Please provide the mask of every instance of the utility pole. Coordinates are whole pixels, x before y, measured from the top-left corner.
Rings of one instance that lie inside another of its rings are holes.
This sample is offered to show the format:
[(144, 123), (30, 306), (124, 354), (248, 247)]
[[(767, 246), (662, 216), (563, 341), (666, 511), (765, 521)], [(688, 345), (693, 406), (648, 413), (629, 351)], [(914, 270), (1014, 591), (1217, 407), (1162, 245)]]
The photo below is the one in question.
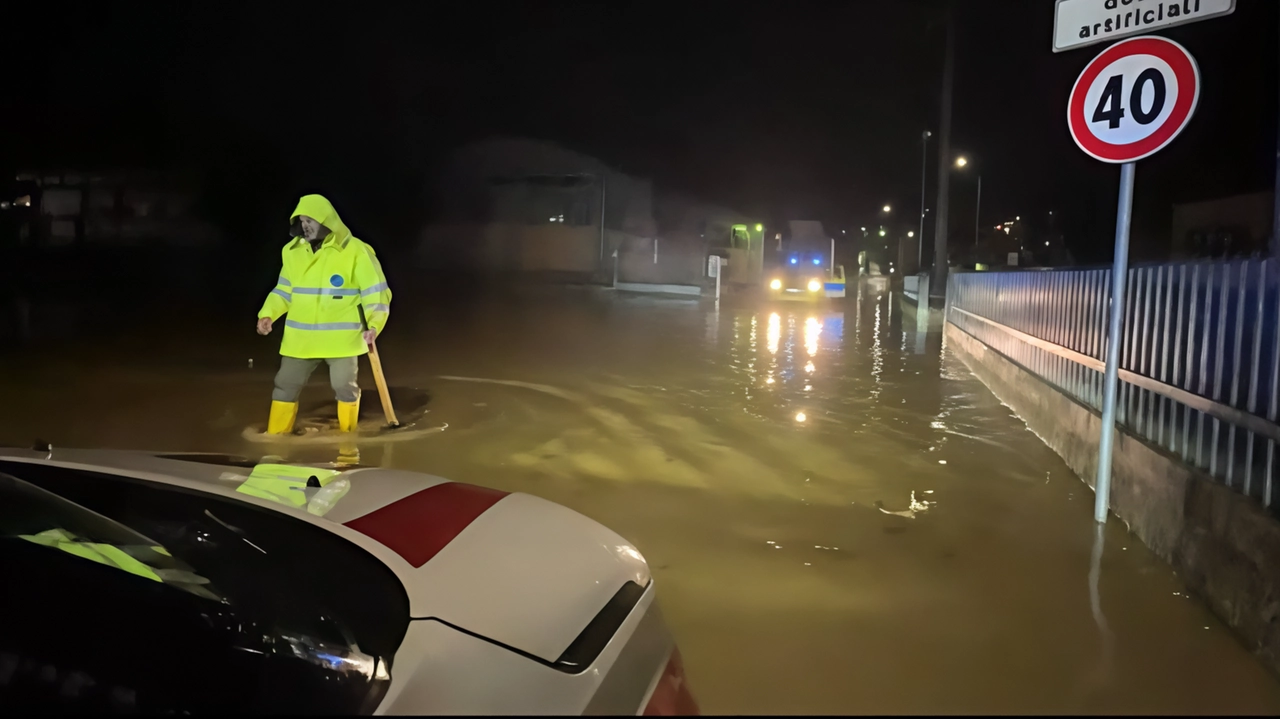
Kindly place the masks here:
[(954, 62), (954, 2), (948, 2), (946, 20), (946, 38), (941, 109), (941, 117), (938, 162), (938, 190), (937, 213), (935, 219), (935, 246), (933, 271), (930, 286), (930, 295), (934, 297), (945, 297), (948, 266), (947, 239), (949, 220), (949, 199), (950, 151)]
[(926, 209), (927, 179), (927, 148), (928, 140), (932, 134), (928, 129), (922, 132), (922, 165), (921, 208), (919, 224), (919, 233), (917, 237), (918, 246), (917, 251), (917, 263), (914, 269), (918, 275), (924, 268), (923, 259), (923, 244)]
[(1274, 190), (1273, 211), (1273, 227), (1272, 229), (1270, 253), (1273, 257), (1280, 256), (1280, 122), (1278, 122), (1277, 135), (1276, 162), (1276, 181)]

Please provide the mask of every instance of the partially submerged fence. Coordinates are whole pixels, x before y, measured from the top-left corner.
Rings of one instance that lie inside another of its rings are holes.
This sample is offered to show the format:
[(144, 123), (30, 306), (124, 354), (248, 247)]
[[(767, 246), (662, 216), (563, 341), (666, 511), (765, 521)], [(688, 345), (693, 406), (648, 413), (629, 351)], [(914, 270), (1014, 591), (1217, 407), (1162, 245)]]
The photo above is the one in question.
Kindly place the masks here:
[[(1184, 263), (1131, 267), (1126, 281), (1116, 420), (1130, 432), (1200, 468), (1225, 484), (1270, 506), (1276, 498), (1280, 389), (1280, 276), (1275, 259)], [(1069, 270), (955, 273), (948, 284), (948, 321), (1081, 402), (1101, 412), (1111, 269), (1073, 269)]]

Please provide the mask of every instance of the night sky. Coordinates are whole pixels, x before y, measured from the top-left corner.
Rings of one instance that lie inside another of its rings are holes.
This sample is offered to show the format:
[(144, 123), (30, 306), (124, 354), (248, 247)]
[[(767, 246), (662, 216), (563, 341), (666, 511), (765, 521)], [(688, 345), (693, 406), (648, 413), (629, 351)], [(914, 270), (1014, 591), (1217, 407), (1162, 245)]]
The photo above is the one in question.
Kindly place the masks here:
[[(459, 144), (497, 134), (544, 138), (599, 157), (622, 170), (774, 222), (803, 218), (824, 220), (830, 229), (875, 221), (878, 207), (891, 202), (904, 226), (916, 223), (920, 198), (920, 132), (937, 128), (944, 37), (939, 3), (931, 0), (860, 0), (841, 3), (484, 3), (291, 4), (280, 2), (41, 3), (25, 10), (5, 9), (6, 85), (0, 104), (7, 139), (2, 164), (17, 167), (141, 166), (192, 170), (202, 177), (225, 222), (251, 236), (288, 213), (298, 192), (321, 191), (336, 201), (359, 234), (385, 245), (410, 240), (430, 212), (423, 190), (430, 167)], [(959, 0), (953, 148), (975, 160), (983, 175), (983, 224), (1053, 211), (1063, 219), (1070, 247), (1082, 263), (1109, 260), (1118, 170), (1085, 157), (1066, 134), (1065, 107), (1071, 83), (1102, 46), (1052, 54), (1053, 0)], [(1200, 110), (1176, 143), (1138, 167), (1134, 255), (1156, 256), (1168, 242), (1172, 203), (1267, 189), (1274, 183), (1280, 22), (1275, 1), (1239, 0), (1237, 14), (1164, 32), (1195, 54), (1204, 76)], [(953, 177), (952, 214), (956, 228), (973, 226), (974, 182), (970, 173)], [(929, 205), (934, 205), (936, 143), (930, 144)]]

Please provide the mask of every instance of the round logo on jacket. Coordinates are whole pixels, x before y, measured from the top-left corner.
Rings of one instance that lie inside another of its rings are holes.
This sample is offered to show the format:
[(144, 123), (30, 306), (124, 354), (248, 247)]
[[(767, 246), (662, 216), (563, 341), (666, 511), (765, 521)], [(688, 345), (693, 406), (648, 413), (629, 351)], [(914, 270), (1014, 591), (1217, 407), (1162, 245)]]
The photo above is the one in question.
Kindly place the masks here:
[(344, 283), (344, 278), (340, 275), (336, 274), (330, 277), (330, 282), (333, 287), (341, 287)]

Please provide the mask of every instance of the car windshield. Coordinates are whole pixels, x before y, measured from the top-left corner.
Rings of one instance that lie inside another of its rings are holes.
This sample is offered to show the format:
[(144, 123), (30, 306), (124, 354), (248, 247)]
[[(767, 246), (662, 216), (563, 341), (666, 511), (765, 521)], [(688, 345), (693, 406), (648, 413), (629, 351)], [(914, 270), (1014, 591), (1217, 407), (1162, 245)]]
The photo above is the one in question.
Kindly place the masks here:
[[(392, 571), (368, 552), (331, 532), (277, 512), (216, 495), (109, 474), (38, 464), (0, 462), (0, 469), (92, 511), (79, 510), (82, 514), (112, 519), (127, 536), (105, 535), (126, 543), (163, 547), (180, 566), (210, 583), (201, 585), (235, 606), (252, 608), (287, 630), (391, 660), (408, 628), (409, 614), (407, 591)], [(43, 531), (50, 528), (31, 522), (22, 524), (25, 532)], [(185, 579), (187, 575), (174, 575), (169, 580)], [(146, 555), (160, 566), (162, 560)]]
[(22, 540), (60, 550), (148, 579), (163, 583), (206, 599), (222, 602), (227, 601), (208, 580), (172, 554), (160, 543), (129, 528), (40, 488), (7, 475), (0, 474), (0, 536)]

